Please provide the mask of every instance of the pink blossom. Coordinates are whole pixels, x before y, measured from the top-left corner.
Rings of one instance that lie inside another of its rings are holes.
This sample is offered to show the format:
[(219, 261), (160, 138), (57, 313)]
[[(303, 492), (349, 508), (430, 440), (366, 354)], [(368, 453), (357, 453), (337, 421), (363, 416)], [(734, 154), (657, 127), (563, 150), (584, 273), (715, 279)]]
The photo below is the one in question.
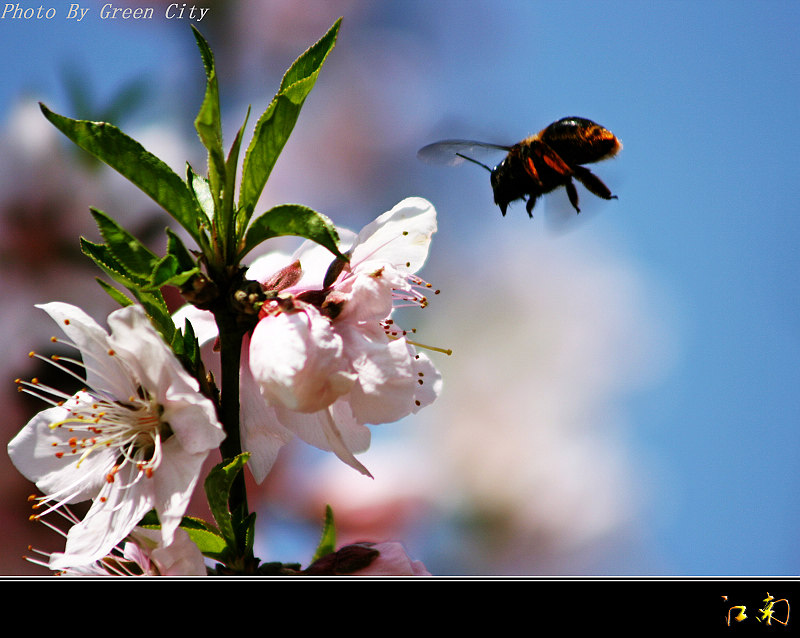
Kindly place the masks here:
[[(341, 230), (340, 236), (350, 242), (348, 263), (333, 261), (327, 249), (307, 241), (282, 266), (299, 264), (297, 274), (286, 287), (272, 288), (280, 268), (274, 254), (268, 255), (269, 267), (258, 259), (247, 272), (273, 294), (261, 307), (259, 321), (244, 343), (240, 382), (242, 409), (242, 441), (252, 455), (249, 465), (257, 481), (264, 480), (282, 445), (295, 435), (316, 447), (334, 452), (340, 459), (363, 474), (370, 474), (354, 455), (369, 448), (370, 433), (366, 425), (394, 422), (432, 403), (441, 391), (441, 377), (430, 359), (411, 342), (392, 319), (393, 308), (402, 305), (426, 306), (430, 286), (415, 276), (426, 260), (431, 237), (436, 230), (436, 210), (422, 198), (407, 198), (363, 228), (357, 235)], [(181, 311), (179, 321), (187, 317), (193, 322), (203, 311), (189, 309)]]

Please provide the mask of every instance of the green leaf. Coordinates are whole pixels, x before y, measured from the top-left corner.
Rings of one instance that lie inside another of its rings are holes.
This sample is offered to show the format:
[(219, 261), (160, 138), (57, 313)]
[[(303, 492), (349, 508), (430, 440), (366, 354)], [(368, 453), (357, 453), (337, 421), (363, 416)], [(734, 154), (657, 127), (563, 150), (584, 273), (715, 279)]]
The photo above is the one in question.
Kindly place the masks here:
[(56, 114), (40, 102), (40, 108), (47, 119), (76, 144), (116, 170), (138, 187), (160, 205), (187, 230), (200, 247), (206, 245), (198, 224), (202, 221), (202, 212), (186, 184), (164, 162), (148, 151), (139, 143), (108, 123), (72, 119)]
[(150, 279), (150, 275), (159, 260), (153, 253), (136, 238), (103, 212), (97, 209), (91, 208), (91, 211), (99, 230), (109, 249), (119, 264), (130, 276), (146, 280)]
[(278, 92), (257, 123), (254, 134), (245, 156), (239, 198), (240, 227), (244, 228), (254, 211), (262, 191), (279, 155), (294, 127), (305, 99), (315, 84), (323, 63), (334, 46), (341, 22), (341, 17), (321, 39), (302, 54), (287, 71), (282, 81)]
[(198, 267), (193, 267), (191, 270), (185, 271), (181, 269), (175, 256), (168, 254), (156, 263), (151, 274), (149, 285), (142, 290), (158, 290), (162, 287), (168, 285), (179, 287), (192, 277), (200, 272)]
[(197, 268), (197, 263), (192, 255), (185, 246), (179, 236), (169, 228), (166, 229), (167, 237), (167, 254), (175, 257), (179, 268), (182, 272), (190, 271)]
[(214, 467), (209, 473), (205, 481), (205, 490), (211, 511), (222, 535), (231, 548), (237, 548), (237, 536), (228, 505), (228, 500), (231, 487), (237, 474), (241, 471), (249, 457), (249, 453), (245, 452), (230, 460), (226, 460)]
[(232, 206), (227, 209), (221, 204), (226, 193), (226, 168), (223, 147), (220, 105), (218, 82), (213, 54), (207, 42), (197, 29), (191, 26), (202, 57), (207, 80), (204, 98), (194, 124), (200, 140), (208, 152), (208, 181), (213, 202), (215, 213), (212, 218), (223, 241), (227, 241), (231, 224)]
[(81, 237), (80, 242), (82, 252), (91, 259), (107, 274), (115, 281), (132, 290), (137, 288), (138, 286), (146, 284), (146, 281), (131, 274), (120, 264), (106, 244), (98, 244)]
[(208, 169), (220, 169), (218, 175), (222, 176), (224, 168), (219, 90), (213, 54), (207, 42), (197, 29), (192, 25), (193, 32), (202, 56), (207, 80), (204, 98), (199, 112), (195, 120), (195, 126), (201, 141), (210, 154), (212, 160)]
[(243, 244), (239, 254), (239, 260), (254, 248), (267, 239), (279, 236), (297, 236), (313, 240), (328, 249), (339, 258), (347, 259), (338, 249), (338, 234), (332, 221), (326, 216), (308, 207), (296, 204), (284, 204), (272, 208), (254, 220), (250, 226), (243, 240)]
[(94, 243), (81, 237), (80, 241), (82, 252), (90, 258), (110, 277), (118, 283), (126, 287), (133, 295), (136, 300), (143, 308), (153, 324), (168, 344), (172, 343), (176, 329), (165, 301), (160, 291), (147, 290), (149, 281), (127, 271), (120, 263), (107, 245)]
[(194, 517), (184, 516), (181, 522), (180, 527), (186, 531), (192, 541), (196, 544), (203, 555), (218, 561), (223, 561), (226, 555), (227, 544), (221, 534), (216, 528), (202, 520)]
[(106, 282), (99, 278), (96, 278), (97, 283), (118, 303), (123, 307), (131, 305), (134, 303), (130, 298)]
[(191, 322), (186, 318), (183, 332), (176, 329), (171, 346), (176, 355), (184, 361), (188, 371), (195, 376), (198, 380), (202, 380), (203, 372), (204, 369), (202, 363), (199, 343), (195, 335)]
[(321, 538), (311, 562), (312, 563), (321, 558), (336, 551), (336, 534), (332, 509), (330, 505), (326, 505), (325, 520)]

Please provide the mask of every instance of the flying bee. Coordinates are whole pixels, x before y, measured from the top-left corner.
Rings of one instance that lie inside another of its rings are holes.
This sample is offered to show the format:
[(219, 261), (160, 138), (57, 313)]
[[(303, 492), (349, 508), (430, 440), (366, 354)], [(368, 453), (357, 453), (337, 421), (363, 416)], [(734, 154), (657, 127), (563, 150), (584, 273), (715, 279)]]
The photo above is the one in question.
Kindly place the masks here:
[[(518, 199), (527, 200), (526, 207), (529, 217), (533, 217), (532, 211), (538, 198), (562, 186), (566, 189), (570, 203), (580, 213), (578, 193), (573, 178), (585, 186), (590, 192), (603, 199), (616, 199), (607, 186), (584, 165), (615, 156), (623, 148), (620, 140), (610, 131), (590, 120), (579, 117), (566, 117), (551, 124), (537, 134), (529, 137), (512, 146), (508, 146), (468, 140), (445, 140), (428, 145), (419, 150), (418, 157), (427, 162), (455, 165), (467, 160), (488, 170), (495, 201), (504, 217), (510, 202)], [(506, 150), (507, 156), (493, 169), (470, 156), (481, 150)]]

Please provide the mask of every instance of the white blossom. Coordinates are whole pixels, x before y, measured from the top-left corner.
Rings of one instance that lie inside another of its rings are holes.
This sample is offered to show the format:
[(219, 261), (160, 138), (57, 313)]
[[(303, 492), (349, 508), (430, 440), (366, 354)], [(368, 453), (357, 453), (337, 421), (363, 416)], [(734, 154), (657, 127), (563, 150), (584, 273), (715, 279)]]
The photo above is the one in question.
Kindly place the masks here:
[(69, 530), (64, 553), (51, 557), (51, 568), (89, 564), (107, 555), (133, 529), (146, 513), (154, 508), (159, 518), (164, 544), (169, 545), (188, 504), (209, 451), (219, 446), (224, 437), (213, 403), (199, 392), (198, 382), (188, 374), (148, 320), (141, 306), (131, 306), (114, 311), (108, 316), (109, 333), (77, 307), (57, 302), (40, 305), (61, 327), (74, 347), (79, 348), (83, 363), (59, 356), (54, 363), (80, 377), (72, 368), (83, 365), (86, 387), (71, 396), (52, 388), (46, 387), (34, 379), (19, 386), (53, 404), (35, 416), (8, 445), (9, 454), (18, 471), (35, 483), (43, 495), (38, 505), (43, 515), (66, 504), (92, 499), (91, 507), (84, 519)]

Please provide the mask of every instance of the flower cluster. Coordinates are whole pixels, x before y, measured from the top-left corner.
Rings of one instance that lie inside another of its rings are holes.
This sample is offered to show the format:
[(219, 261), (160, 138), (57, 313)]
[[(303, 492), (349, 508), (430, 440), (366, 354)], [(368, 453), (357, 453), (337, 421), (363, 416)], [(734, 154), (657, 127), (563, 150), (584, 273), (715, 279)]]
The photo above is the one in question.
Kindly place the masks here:
[[(330, 261), (330, 253), (318, 245), (307, 241), (291, 257), (269, 254), (254, 262), (247, 275), (258, 281), (271, 296), (260, 309), (258, 323), (243, 344), (240, 378), (242, 404), (241, 431), (244, 448), (252, 454), (248, 465), (258, 483), (269, 473), (280, 448), (295, 436), (320, 449), (333, 451), (340, 459), (364, 474), (370, 473), (354, 456), (368, 448), (371, 434), (366, 425), (394, 422), (432, 403), (441, 391), (441, 376), (425, 353), (419, 352), (391, 317), (398, 305), (426, 306), (430, 286), (415, 275), (426, 260), (432, 235), (436, 230), (436, 209), (423, 198), (407, 198), (363, 228), (356, 236), (340, 230), (340, 236), (351, 243), (347, 251), (350, 262)], [(217, 336), (211, 313), (187, 305), (174, 316), (179, 326), (188, 318), (206, 343)]]

